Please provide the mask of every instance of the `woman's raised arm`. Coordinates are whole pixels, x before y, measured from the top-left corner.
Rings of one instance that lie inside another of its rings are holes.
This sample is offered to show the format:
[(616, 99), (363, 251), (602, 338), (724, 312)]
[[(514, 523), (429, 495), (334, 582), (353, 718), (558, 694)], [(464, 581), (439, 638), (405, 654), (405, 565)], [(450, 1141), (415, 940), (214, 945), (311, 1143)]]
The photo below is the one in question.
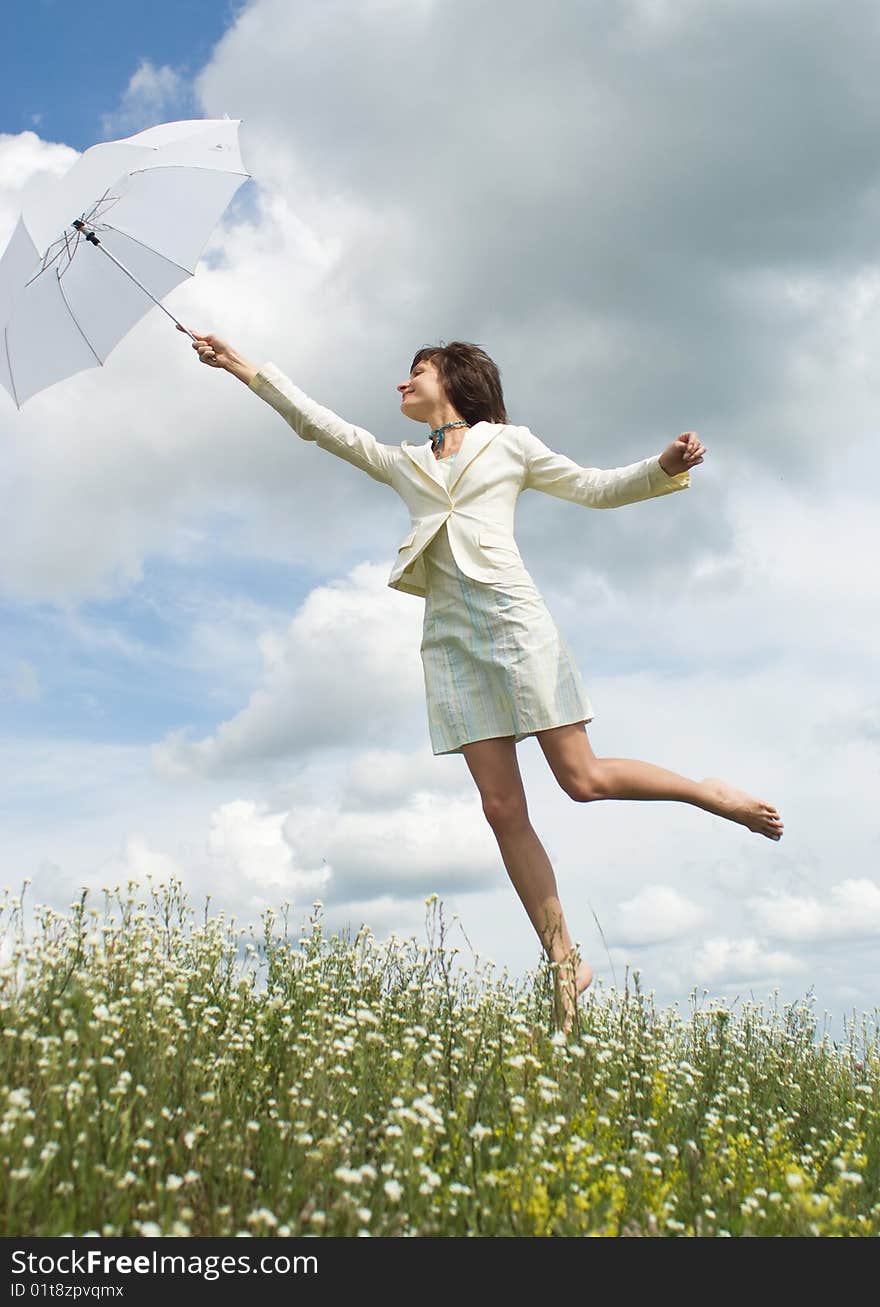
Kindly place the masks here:
[(302, 439), (315, 442), (322, 448), (357, 467), (378, 481), (391, 485), (393, 464), (400, 453), (397, 447), (382, 444), (369, 432), (347, 422), (329, 409), (316, 403), (271, 362), (256, 368), (227, 344), (214, 335), (197, 336), (193, 346), (204, 364), (231, 372), (246, 384), (280, 414)]
[[(615, 469), (600, 469), (581, 466), (568, 457), (552, 450), (527, 428), (521, 428), (525, 469), (524, 489), (531, 488), (590, 507), (599, 508), (612, 508), (681, 490), (690, 486), (689, 465), (675, 475), (668, 475), (657, 456)], [(670, 453), (668, 448), (662, 455), (665, 463)]]

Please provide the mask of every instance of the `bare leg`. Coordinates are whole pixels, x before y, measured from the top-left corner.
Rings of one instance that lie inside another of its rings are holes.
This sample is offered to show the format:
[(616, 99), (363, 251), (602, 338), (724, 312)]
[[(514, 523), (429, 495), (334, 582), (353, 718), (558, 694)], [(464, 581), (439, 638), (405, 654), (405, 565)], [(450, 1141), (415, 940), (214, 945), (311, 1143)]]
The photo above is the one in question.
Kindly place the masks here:
[(593, 969), (574, 951), (560, 902), (555, 875), (547, 854), (530, 822), (513, 736), (480, 741), (463, 747), (465, 759), (480, 791), (484, 813), (495, 834), (505, 868), (554, 968), (557, 1020), (567, 1033), (576, 1018), (576, 997), (587, 988), (593, 979)]
[(717, 778), (695, 781), (650, 763), (632, 759), (612, 758), (597, 758), (591, 748), (583, 722), (538, 732), (537, 739), (560, 786), (573, 798), (583, 802), (608, 799), (664, 800), (685, 802), (745, 826), (750, 830), (778, 841), (783, 834), (783, 822), (775, 807)]

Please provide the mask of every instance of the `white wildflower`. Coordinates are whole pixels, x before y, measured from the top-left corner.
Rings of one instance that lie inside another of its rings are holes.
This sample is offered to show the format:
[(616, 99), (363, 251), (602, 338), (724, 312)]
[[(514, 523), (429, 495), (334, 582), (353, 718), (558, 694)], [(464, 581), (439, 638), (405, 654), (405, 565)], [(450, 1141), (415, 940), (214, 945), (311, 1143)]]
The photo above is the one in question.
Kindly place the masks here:
[(247, 1216), (247, 1223), (250, 1225), (261, 1225), (273, 1229), (278, 1226), (278, 1220), (271, 1210), (264, 1207), (255, 1209)]

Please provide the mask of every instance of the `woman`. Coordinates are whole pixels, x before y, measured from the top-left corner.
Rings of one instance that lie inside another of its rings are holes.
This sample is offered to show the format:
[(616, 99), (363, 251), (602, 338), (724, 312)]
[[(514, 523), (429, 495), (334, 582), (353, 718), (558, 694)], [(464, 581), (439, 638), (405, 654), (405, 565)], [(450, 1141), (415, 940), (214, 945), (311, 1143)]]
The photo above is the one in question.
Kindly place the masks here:
[(573, 658), (522, 561), (513, 536), (514, 508), (522, 489), (533, 488), (592, 507), (614, 507), (683, 489), (706, 452), (695, 432), (683, 432), (658, 455), (621, 469), (588, 469), (549, 449), (527, 428), (508, 423), (498, 369), (480, 347), (463, 341), (418, 350), (406, 380), (398, 384), (403, 414), (430, 427), (431, 443), (386, 445), (312, 401), (270, 362), (258, 369), (214, 335), (197, 336), (193, 346), (204, 364), (231, 372), (280, 412), (303, 439), (311, 440), (396, 490), (409, 506), (413, 528), (401, 546), (389, 580), (390, 586), (425, 598), (422, 655), (433, 753), (462, 752), (477, 786), (507, 870), (553, 967), (557, 1022), (568, 1033), (577, 1015), (577, 998), (592, 982), (593, 971), (572, 946), (550, 861), (530, 821), (516, 753), (518, 740), (534, 734), (562, 790), (581, 803), (605, 799), (671, 800), (692, 804), (776, 841), (784, 828), (776, 808), (714, 777), (697, 782), (641, 760), (595, 757), (585, 729), (593, 710)]

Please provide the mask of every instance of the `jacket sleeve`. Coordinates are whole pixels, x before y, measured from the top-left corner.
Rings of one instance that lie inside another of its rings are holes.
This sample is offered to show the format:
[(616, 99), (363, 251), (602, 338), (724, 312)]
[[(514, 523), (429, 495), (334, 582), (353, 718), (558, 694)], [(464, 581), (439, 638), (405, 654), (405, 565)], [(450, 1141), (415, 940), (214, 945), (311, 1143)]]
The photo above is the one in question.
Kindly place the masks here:
[(689, 470), (670, 477), (659, 464), (659, 454), (624, 467), (605, 470), (583, 467), (568, 457), (551, 450), (527, 428), (522, 427), (525, 472), (524, 489), (531, 488), (592, 508), (613, 508), (686, 488), (690, 485)]
[(330, 410), (313, 401), (270, 361), (262, 365), (250, 383), (250, 388), (275, 409), (304, 440), (313, 441), (320, 447), (352, 464), (382, 483), (391, 484), (392, 468), (398, 452), (396, 447), (379, 443), (369, 432), (347, 422)]

